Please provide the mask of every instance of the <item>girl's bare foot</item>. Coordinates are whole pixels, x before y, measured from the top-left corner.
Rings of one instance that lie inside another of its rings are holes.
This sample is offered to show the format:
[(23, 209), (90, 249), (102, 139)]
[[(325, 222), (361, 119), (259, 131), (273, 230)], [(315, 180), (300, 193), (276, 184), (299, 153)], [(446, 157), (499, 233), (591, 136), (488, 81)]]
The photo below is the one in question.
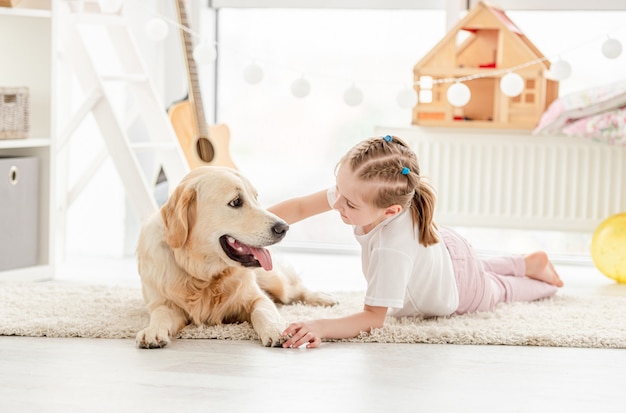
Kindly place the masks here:
[(539, 251), (532, 253), (525, 256), (526, 268), (526, 276), (530, 278), (545, 282), (558, 287), (562, 287), (563, 283), (551, 262), (550, 262), (546, 253), (542, 251)]

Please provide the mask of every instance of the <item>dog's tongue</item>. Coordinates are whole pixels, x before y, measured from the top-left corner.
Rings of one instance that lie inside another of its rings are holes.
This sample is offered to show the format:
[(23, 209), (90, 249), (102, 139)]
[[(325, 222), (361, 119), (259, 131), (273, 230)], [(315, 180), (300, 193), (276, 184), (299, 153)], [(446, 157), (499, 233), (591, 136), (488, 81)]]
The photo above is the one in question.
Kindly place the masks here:
[(251, 252), (265, 270), (268, 271), (272, 270), (273, 266), (271, 257), (270, 253), (267, 249), (263, 248), (259, 248), (248, 246)]
[(229, 236), (226, 240), (229, 244), (238, 254), (245, 255), (251, 254), (256, 258), (259, 263), (266, 271), (270, 271), (273, 267), (270, 253), (267, 249), (260, 247), (253, 247), (242, 243), (234, 238)]

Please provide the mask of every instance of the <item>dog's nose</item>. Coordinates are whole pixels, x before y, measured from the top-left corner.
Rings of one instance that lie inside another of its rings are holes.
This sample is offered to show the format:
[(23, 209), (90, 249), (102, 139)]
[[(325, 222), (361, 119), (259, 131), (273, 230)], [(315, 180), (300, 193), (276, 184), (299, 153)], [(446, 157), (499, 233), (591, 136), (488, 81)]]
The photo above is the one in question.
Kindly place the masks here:
[(285, 236), (289, 228), (289, 225), (284, 222), (277, 222), (272, 228), (273, 234), (277, 237), (275, 238), (281, 239)]

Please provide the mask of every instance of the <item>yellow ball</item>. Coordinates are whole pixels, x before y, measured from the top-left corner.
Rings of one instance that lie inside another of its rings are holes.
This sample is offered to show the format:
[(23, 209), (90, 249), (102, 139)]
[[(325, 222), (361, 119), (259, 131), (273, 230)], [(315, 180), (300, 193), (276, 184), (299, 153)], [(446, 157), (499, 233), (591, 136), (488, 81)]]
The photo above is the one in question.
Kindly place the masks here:
[(619, 213), (608, 218), (601, 222), (593, 234), (591, 245), (591, 255), (594, 263), (598, 270), (606, 276), (617, 281), (619, 283), (626, 283), (626, 213)]

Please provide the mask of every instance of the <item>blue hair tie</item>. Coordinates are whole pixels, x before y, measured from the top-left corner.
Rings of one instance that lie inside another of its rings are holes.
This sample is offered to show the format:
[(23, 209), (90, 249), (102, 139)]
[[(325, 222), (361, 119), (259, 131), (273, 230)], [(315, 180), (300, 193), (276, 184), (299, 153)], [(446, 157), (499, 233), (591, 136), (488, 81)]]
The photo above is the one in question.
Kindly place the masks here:
[(384, 140), (389, 143), (390, 142), (392, 141), (392, 137), (391, 135), (387, 135), (383, 137)]
[(408, 175), (410, 173), (410, 169), (407, 167), (403, 167), (402, 171), (401, 172), (402, 175)]

